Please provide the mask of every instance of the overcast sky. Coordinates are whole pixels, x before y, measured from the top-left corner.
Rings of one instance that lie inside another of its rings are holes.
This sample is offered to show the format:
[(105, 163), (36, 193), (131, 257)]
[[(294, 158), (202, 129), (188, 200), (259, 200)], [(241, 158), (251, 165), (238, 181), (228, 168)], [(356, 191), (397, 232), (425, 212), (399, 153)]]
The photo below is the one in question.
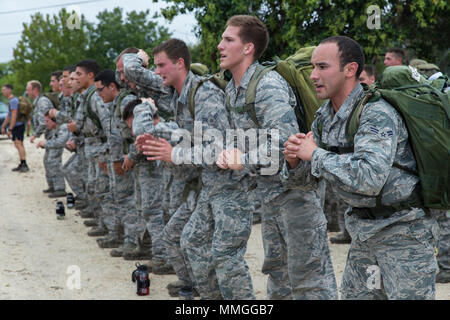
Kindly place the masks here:
[[(55, 14), (64, 7), (68, 9), (75, 7), (84, 15), (87, 21), (97, 23), (96, 15), (107, 8), (110, 12), (114, 7), (122, 7), (124, 12), (134, 11), (142, 11), (146, 9), (150, 9), (150, 18), (156, 12), (160, 12), (160, 9), (169, 5), (161, 1), (155, 3), (151, 0), (106, 0), (108, 1), (70, 0), (0, 0), (0, 62), (6, 62), (13, 59), (13, 49), (20, 38), (23, 27), (23, 23), (30, 23), (32, 15), (38, 12), (51, 15)], [(197, 40), (193, 32), (196, 21), (192, 14), (177, 16), (170, 25), (163, 17), (158, 20), (159, 24), (167, 27), (173, 34), (173, 36), (184, 40), (189, 44), (194, 44)], [(52, 8), (44, 8), (42, 7), (56, 6)]]

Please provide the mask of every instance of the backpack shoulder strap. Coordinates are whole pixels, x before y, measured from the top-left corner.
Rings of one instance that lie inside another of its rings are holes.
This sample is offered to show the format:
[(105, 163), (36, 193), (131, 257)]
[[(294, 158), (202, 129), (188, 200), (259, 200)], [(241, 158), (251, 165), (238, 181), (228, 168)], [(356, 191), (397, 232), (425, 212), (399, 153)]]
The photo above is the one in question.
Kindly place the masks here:
[(120, 120), (122, 116), (121, 109), (121, 104), (123, 100), (126, 96), (130, 94), (130, 91), (125, 89), (123, 90), (120, 91), (120, 92), (116, 103), (114, 112), (115, 112), (117, 117), (118, 117)]
[(86, 105), (86, 114), (93, 122), (97, 127), (97, 128), (101, 130), (102, 128), (100, 121), (100, 120), (95, 112), (94, 113), (91, 107), (90, 102), (92, 96), (95, 92), (95, 89), (90, 92), (89, 92), (84, 101)]
[(205, 78), (200, 80), (191, 87), (188, 93), (188, 105), (189, 111), (193, 119), (195, 120), (195, 96), (198, 89), (207, 79), (208, 78)]
[(198, 90), (206, 81), (210, 81), (219, 88), (222, 89), (226, 88), (227, 81), (223, 79), (220, 79), (218, 76), (213, 75), (206, 77), (202, 78), (196, 83), (191, 87), (188, 93), (188, 103), (189, 111), (193, 119), (195, 120), (195, 96)]
[(365, 94), (363, 98), (355, 105), (350, 114), (345, 129), (346, 137), (349, 142), (353, 144), (354, 140), (354, 136), (355, 136), (359, 126), (359, 123), (363, 107), (368, 103), (377, 101), (381, 98), (381, 94), (378, 91), (376, 87), (370, 87), (364, 86)]
[(261, 127), (257, 119), (256, 114), (255, 102), (256, 98), (256, 90), (259, 83), (262, 78), (269, 72), (275, 69), (276, 65), (266, 66), (258, 65), (254, 73), (249, 82), (248, 87), (246, 93), (244, 110), (243, 111), (248, 113), (251, 118), (258, 128)]
[(255, 105), (256, 95), (256, 89), (260, 81), (265, 74), (275, 69), (276, 65), (265, 66), (263, 65), (258, 65), (255, 71), (250, 80), (246, 91), (245, 100), (245, 104), (242, 106), (232, 107), (228, 96), (227, 95), (226, 108), (231, 112), (235, 112), (240, 114), (247, 113), (258, 128), (262, 128), (257, 118), (256, 113)]

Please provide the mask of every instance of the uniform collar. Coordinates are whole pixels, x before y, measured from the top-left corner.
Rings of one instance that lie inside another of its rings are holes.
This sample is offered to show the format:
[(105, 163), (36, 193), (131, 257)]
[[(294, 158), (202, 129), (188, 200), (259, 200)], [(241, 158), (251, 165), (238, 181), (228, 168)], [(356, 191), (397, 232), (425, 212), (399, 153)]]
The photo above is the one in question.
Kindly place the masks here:
[(230, 82), (230, 88), (233, 89), (237, 90), (239, 88), (243, 88), (241, 89), (246, 90), (248, 87), (248, 85), (259, 63), (260, 62), (256, 61), (252, 63), (245, 72), (238, 87), (236, 88), (234, 80), (234, 77)]
[(352, 90), (343, 103), (336, 114), (330, 99), (317, 111), (317, 116), (327, 114), (329, 114), (332, 119), (335, 116), (341, 119), (347, 119), (355, 106), (356, 103), (360, 101), (360, 100), (364, 94), (364, 90), (362, 86), (358, 83), (353, 90)]
[(83, 98), (87, 96), (92, 90), (96, 90), (96, 87), (94, 83), (93, 85), (92, 85), (85, 90), (81, 95)]
[[(360, 83), (358, 83), (347, 97), (341, 107), (335, 115), (341, 119), (347, 119), (357, 103), (360, 101), (364, 94), (364, 90)], [(329, 101), (331, 108), (331, 101)]]
[(191, 84), (195, 76), (192, 72), (193, 71), (189, 71), (184, 81), (183, 87), (181, 92), (178, 98), (178, 102), (183, 103), (181, 104), (186, 105), (188, 101), (188, 94), (191, 87)]

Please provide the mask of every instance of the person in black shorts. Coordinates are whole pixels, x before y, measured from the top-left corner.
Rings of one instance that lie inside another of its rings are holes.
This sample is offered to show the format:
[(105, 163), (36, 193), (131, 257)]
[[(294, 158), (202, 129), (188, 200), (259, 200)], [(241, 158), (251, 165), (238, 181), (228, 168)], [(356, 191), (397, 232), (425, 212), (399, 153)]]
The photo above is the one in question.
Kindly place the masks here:
[[(24, 116), (19, 113), (19, 99), (12, 94), (13, 86), (8, 84), (2, 86), (2, 93), (8, 100), (8, 114), (1, 128), (1, 134), (7, 134), (9, 138), (11, 138), (15, 146), (19, 153), (20, 163), (17, 167), (12, 169), (14, 171), (25, 172), (30, 171), (26, 163), (26, 156), (25, 149), (23, 144), (25, 128), (25, 123), (27, 120)], [(9, 123), (9, 129), (6, 133), (6, 127)]]

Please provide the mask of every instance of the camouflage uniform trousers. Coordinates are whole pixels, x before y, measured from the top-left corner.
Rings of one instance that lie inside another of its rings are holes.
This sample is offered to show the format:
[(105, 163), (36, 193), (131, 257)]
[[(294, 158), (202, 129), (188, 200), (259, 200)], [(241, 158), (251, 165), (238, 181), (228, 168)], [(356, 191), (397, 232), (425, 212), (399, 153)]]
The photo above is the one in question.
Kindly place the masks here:
[[(164, 170), (163, 168), (162, 176), (163, 174), (163, 178), (164, 184), (163, 182), (164, 187), (163, 188), (162, 199), (161, 203), (164, 214), (165, 217), (169, 217), (169, 219), (171, 215), (170, 212), (170, 198), (171, 200), (170, 193), (170, 188), (172, 184), (173, 179), (173, 175), (170, 170)], [(173, 211), (172, 214), (174, 213)]]
[(438, 221), (440, 231), (438, 243), (438, 251), (437, 260), (440, 270), (450, 272), (450, 211), (441, 211), (437, 218), (437, 223)]
[(93, 213), (100, 227), (106, 227), (103, 220), (103, 213), (104, 197), (108, 194), (109, 190), (109, 178), (107, 174), (100, 168), (97, 161), (97, 157), (87, 158), (88, 169), (88, 173), (86, 191), (87, 189), (88, 210)]
[(187, 258), (186, 253), (182, 250), (180, 240), (185, 226), (188, 222), (196, 206), (198, 196), (198, 192), (195, 190), (190, 190), (184, 202), (183, 193), (185, 184), (173, 177), (170, 187), (170, 191), (171, 205), (174, 206), (178, 203), (182, 203), (172, 215), (163, 230), (162, 239), (164, 243), (166, 252), (166, 258), (168, 262), (173, 268), (179, 280), (183, 282), (185, 286), (194, 286), (193, 280), (194, 280), (191, 267)]
[(328, 244), (326, 219), (321, 208), (321, 195), (323, 190), (310, 191), (306, 194), (298, 190), (291, 190), (280, 195), (267, 204), (263, 204), (263, 212), (261, 229), (265, 256), (262, 269), (263, 273), (269, 275), (267, 286), (267, 299), (324, 300), (334, 300), (338, 298), (338, 291)]
[(136, 234), (140, 240), (142, 240), (146, 230), (147, 230), (151, 238), (152, 244), (152, 260), (163, 262), (165, 261), (165, 249), (161, 238), (164, 225), (163, 211), (161, 202), (163, 187), (163, 176), (160, 170), (155, 167), (155, 163), (148, 161), (143, 161), (135, 164), (134, 170), (136, 175), (136, 197), (140, 197), (141, 209), (141, 216), (136, 218)]
[(65, 182), (64, 175), (62, 171), (62, 160), (63, 148), (56, 149), (47, 149), (44, 158), (44, 163), (46, 172), (46, 176), (48, 181), (50, 180), (54, 190), (57, 191), (65, 190)]
[(137, 244), (136, 240), (135, 223), (137, 216), (137, 212), (134, 203), (134, 181), (132, 172), (126, 172), (120, 176), (115, 173), (112, 162), (108, 161), (109, 191), (102, 202), (103, 216), (104, 223), (108, 230), (114, 232), (124, 231), (124, 241)]
[(71, 157), (65, 162), (62, 168), (63, 173), (65, 178), (69, 185), (72, 190), (79, 199), (86, 199), (85, 187), (86, 183), (87, 176), (86, 175), (87, 171), (84, 167), (82, 158), (79, 153), (73, 153)]
[(247, 242), (251, 232), (253, 215), (253, 206), (249, 204), (247, 193), (238, 188), (215, 195), (211, 195), (202, 188), (197, 205), (183, 231), (181, 238), (181, 246), (189, 260), (195, 280), (195, 286), (202, 299), (225, 299), (248, 300), (255, 299), (253, 286), (249, 269), (244, 257), (247, 247)]
[(345, 227), (345, 220), (344, 218), (345, 212), (348, 206), (332, 191), (327, 183), (324, 205), (324, 211), (328, 224), (328, 230), (335, 232), (340, 231), (344, 231)]
[[(53, 177), (52, 173), (49, 169), (49, 166), (51, 166), (49, 163), (49, 149), (45, 149), (45, 151), (43, 159), (43, 163), (45, 171), (45, 175), (47, 183), (49, 188), (54, 189), (53, 181)], [(49, 130), (46, 130), (44, 135), (46, 140), (52, 139), (51, 138), (52, 136)]]
[(383, 299), (398, 300), (412, 300), (416, 299), (423, 300), (435, 299), (435, 279), (438, 268), (434, 251), (435, 242), (439, 232), (436, 220), (425, 216), (421, 218), (405, 222), (398, 222), (385, 228), (367, 240), (362, 241), (357, 237), (353, 237), (349, 251), (342, 279), (341, 289), (342, 299), (379, 300)]

